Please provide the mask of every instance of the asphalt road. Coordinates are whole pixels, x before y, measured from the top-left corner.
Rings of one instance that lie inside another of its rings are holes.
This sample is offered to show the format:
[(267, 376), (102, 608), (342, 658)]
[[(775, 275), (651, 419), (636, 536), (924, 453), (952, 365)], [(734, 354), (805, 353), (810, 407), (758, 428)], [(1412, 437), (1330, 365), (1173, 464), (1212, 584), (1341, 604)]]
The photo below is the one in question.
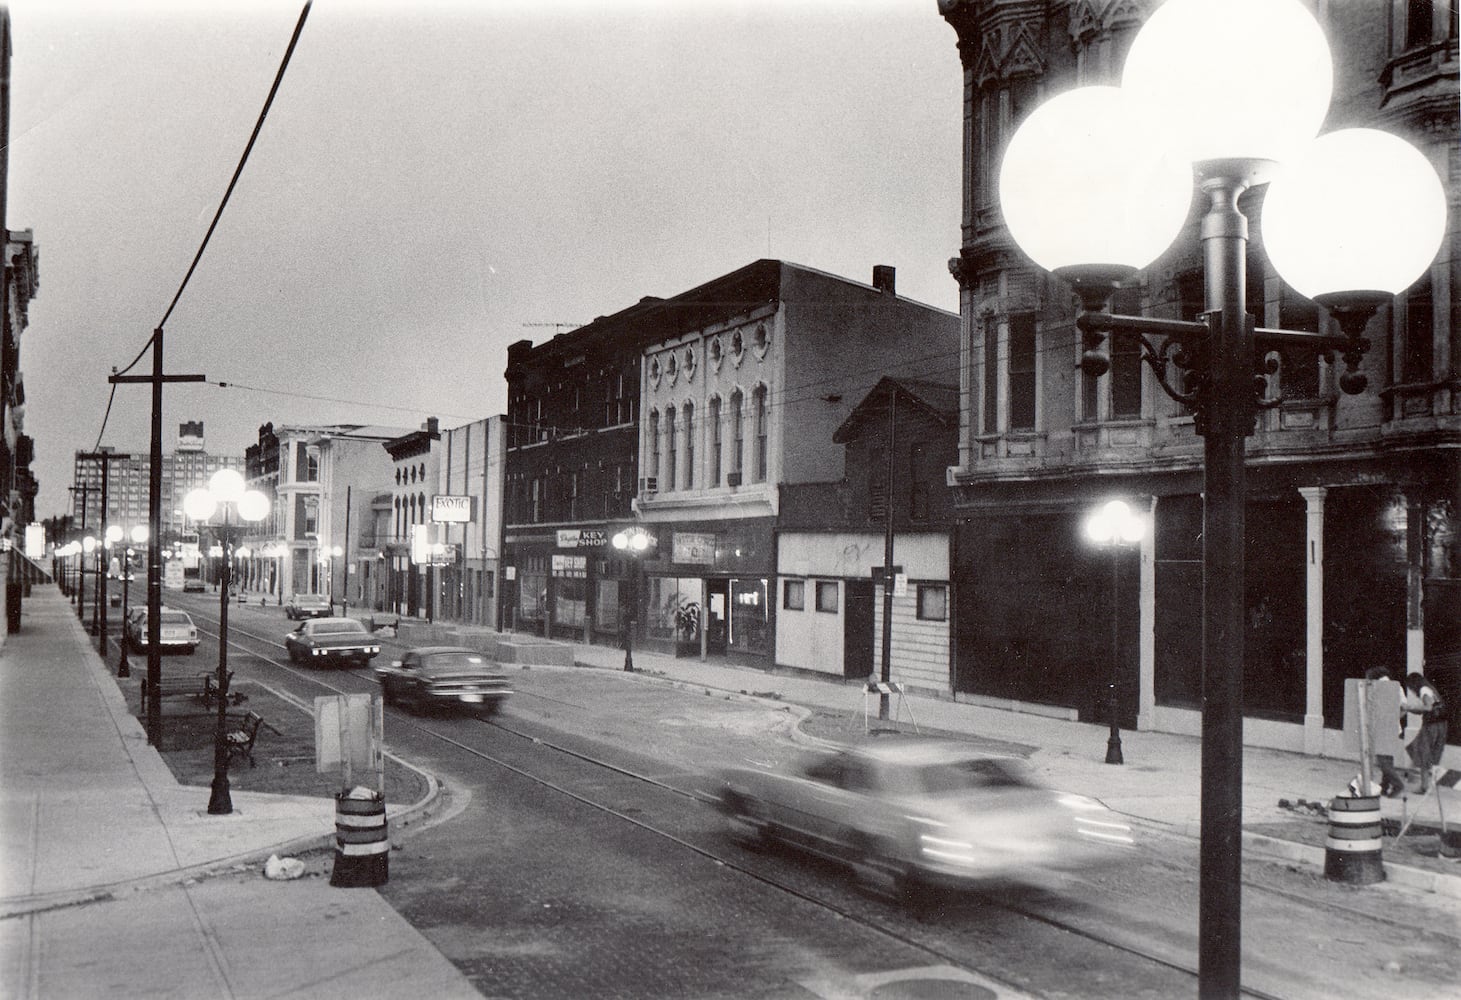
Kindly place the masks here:
[[(392, 859), (391, 881), (380, 891), (489, 997), (766, 997), (915, 996), (1167, 997), (1196, 995), (1196, 842), (1143, 830), (1140, 863), (1087, 879), (959, 896), (939, 894), (912, 910), (858, 892), (842, 870), (783, 851), (753, 852), (731, 842), (705, 800), (713, 767), (743, 759), (773, 761), (792, 753), (793, 708), (599, 671), (539, 668), (512, 672), (517, 693), (498, 723), (387, 712), (387, 740), (393, 751), (444, 779), (452, 804), (437, 824), (410, 834)], [(1455, 905), (1391, 887), (1366, 889), (1329, 883), (1311, 869), (1250, 861), (1244, 867), (1244, 983), (1255, 995), (1294, 998), (1461, 996), (1455, 973), (1461, 925)], [(368, 673), (291, 668), (277, 644), (290, 625), (279, 608), (231, 608), (231, 667), (306, 700), (324, 690), (371, 690)], [(215, 594), (167, 598), (196, 612), (201, 625), (217, 613)], [(216, 663), (216, 646), (207, 642), (196, 656)]]

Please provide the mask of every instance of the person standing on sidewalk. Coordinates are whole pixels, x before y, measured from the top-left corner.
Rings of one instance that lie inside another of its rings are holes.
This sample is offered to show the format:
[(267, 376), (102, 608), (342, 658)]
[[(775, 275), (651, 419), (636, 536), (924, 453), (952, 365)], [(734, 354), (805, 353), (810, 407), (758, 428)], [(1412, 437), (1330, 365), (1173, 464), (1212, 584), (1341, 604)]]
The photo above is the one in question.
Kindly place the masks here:
[(1402, 734), (1410, 715), (1418, 716), (1420, 721), (1419, 731), (1407, 748), (1413, 766), (1420, 771), (1420, 793), (1428, 791), (1432, 768), (1439, 764), (1445, 746), (1447, 731), (1444, 703), (1436, 689), (1418, 671), (1407, 674), (1405, 682), (1405, 695), (1401, 705), (1407, 714), (1402, 721)]

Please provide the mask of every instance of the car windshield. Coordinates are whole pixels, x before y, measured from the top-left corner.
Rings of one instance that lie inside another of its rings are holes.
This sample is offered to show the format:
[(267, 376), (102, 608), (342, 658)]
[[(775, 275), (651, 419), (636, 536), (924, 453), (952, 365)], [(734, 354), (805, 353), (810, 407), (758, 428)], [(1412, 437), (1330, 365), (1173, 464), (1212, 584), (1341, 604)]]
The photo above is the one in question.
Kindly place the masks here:
[(1033, 784), (1016, 761), (995, 759), (970, 758), (962, 760), (948, 761), (911, 767), (901, 778), (908, 783), (907, 787), (917, 788), (928, 794), (941, 795), (980, 789), (1029, 787)]
[(358, 622), (350, 619), (330, 619), (316, 622), (312, 624), (312, 634), (319, 635), (332, 635), (337, 634), (360, 633), (365, 631), (364, 627)]
[(295, 596), (295, 603), (324, 603), (323, 599), (320, 595), (310, 594), (304, 594)]
[(171, 612), (165, 611), (160, 613), (159, 620), (161, 624), (169, 625), (191, 625), (192, 621), (186, 613), (180, 612)]
[(461, 670), (478, 670), (485, 669), (486, 662), (483, 655), (462, 651), (460, 652), (444, 652), (426, 655), (422, 659), (422, 669), (427, 672), (437, 673)]

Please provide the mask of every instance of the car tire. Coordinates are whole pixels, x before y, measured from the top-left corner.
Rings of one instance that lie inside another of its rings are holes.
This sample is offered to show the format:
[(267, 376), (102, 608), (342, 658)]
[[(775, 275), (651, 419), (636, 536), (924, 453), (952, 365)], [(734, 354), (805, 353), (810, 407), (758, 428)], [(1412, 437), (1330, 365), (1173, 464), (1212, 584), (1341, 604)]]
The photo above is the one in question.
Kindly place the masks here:
[(768, 846), (773, 838), (770, 827), (760, 809), (749, 799), (742, 795), (733, 792), (726, 795), (724, 810), (727, 816), (727, 825), (732, 838), (743, 845), (754, 850), (761, 850)]
[(855, 835), (850, 839), (853, 846), (851, 866), (859, 888), (869, 894), (903, 905), (910, 903), (915, 897), (916, 880), (906, 866), (890, 859), (890, 852), (886, 845), (874, 838), (863, 835)]

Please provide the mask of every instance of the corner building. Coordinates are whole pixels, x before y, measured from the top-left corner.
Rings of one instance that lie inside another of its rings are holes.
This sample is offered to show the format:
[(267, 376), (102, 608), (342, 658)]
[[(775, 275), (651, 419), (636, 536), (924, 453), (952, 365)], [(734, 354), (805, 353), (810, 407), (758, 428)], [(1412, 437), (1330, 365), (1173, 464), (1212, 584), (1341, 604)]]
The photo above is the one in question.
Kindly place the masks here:
[[(1026, 115), (1046, 98), (1081, 85), (1118, 83), (1125, 52), (1155, 2), (940, 0), (939, 11), (956, 32), (964, 84), (963, 245), (949, 266), (961, 289), (960, 458), (951, 472), (955, 512), (955, 697), (1097, 722), (1109, 722), (1106, 691), (1115, 647), (1119, 725), (1197, 735), (1201, 710), (1202, 446), (1190, 413), (1163, 392), (1134, 339), (1119, 334), (1110, 340), (1111, 372), (1096, 378), (1082, 373), (1072, 291), (1021, 255), (1004, 228), (996, 188), (1003, 148)], [(1335, 54), (1335, 87), (1326, 129), (1373, 126), (1405, 137), (1429, 156), (1450, 195), (1448, 235), (1427, 276), (1383, 307), (1368, 328), (1367, 392), (1351, 397), (1338, 391), (1339, 363), (1315, 353), (1270, 356), (1266, 408), (1247, 444), (1247, 643), (1244, 688), (1245, 737), (1249, 744), (1342, 756), (1344, 681), (1376, 665), (1427, 673), (1451, 707), (1451, 742), (1461, 739), (1461, 461), (1461, 311), (1458, 307), (1458, 101), (1456, 1), (1342, 3), (1310, 2)], [(1196, 198), (1187, 228), (1171, 249), (1117, 294), (1112, 311), (1193, 320), (1204, 307)], [(1261, 186), (1240, 201), (1251, 225), (1246, 297), (1259, 326), (1311, 331), (1332, 328), (1327, 313), (1286, 286), (1263, 254)], [(1081, 521), (1114, 496), (1149, 514), (1152, 527), (1137, 553), (1113, 560), (1082, 542)], [(1363, 193), (1356, 193), (1356, 225), (1363, 226)]]
[[(520, 625), (530, 621), (549, 631), (619, 644), (632, 626), (636, 645), (686, 655), (726, 657), (770, 667), (775, 655), (776, 530), (783, 485), (843, 479), (843, 451), (832, 446), (834, 433), (884, 373), (918, 376), (945, 372), (958, 351), (958, 321), (954, 314), (898, 297), (892, 267), (878, 267), (871, 286), (779, 260), (763, 259), (667, 299), (651, 298), (541, 346), (517, 345), (509, 353), (508, 554), (516, 578), (506, 585)], [(653, 542), (640, 559), (627, 558), (610, 544), (614, 534), (633, 523), (647, 531)]]

